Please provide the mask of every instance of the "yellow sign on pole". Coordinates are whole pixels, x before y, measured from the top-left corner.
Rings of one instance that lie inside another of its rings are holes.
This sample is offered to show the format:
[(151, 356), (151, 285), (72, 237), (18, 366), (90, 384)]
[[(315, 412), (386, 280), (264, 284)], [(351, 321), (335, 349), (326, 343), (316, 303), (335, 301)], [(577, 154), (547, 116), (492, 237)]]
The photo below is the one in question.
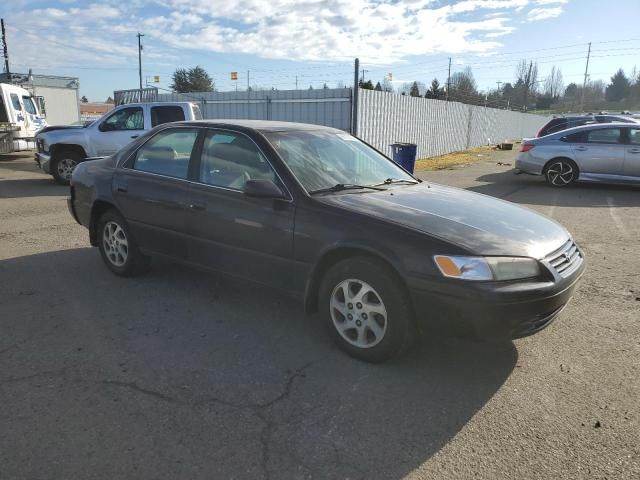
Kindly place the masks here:
[(160, 83), (160, 77), (159, 75), (155, 75), (154, 78), (154, 83)]
[(392, 81), (392, 74), (390, 71), (387, 76), (388, 80), (391, 81)]
[(231, 72), (230, 76), (231, 80), (238, 80), (238, 72)]

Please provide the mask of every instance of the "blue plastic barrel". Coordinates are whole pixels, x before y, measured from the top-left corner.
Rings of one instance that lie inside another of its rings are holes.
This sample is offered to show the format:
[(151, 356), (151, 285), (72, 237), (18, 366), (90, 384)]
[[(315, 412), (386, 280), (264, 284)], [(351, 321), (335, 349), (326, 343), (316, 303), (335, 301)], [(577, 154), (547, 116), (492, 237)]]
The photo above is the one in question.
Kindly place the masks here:
[(394, 161), (406, 170), (412, 173), (414, 172), (417, 149), (417, 145), (410, 143), (395, 143), (390, 145), (392, 150), (392, 157)]

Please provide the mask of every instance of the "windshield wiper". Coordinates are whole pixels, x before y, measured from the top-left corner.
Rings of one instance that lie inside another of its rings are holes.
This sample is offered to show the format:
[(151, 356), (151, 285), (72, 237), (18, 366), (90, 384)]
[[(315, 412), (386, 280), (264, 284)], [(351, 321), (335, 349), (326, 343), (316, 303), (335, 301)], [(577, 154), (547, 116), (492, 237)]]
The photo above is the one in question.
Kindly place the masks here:
[(323, 193), (336, 192), (347, 190), (366, 189), (378, 190), (379, 191), (384, 190), (384, 188), (380, 188), (375, 185), (366, 185), (348, 184), (344, 184), (340, 183), (333, 186), (325, 188), (313, 190), (308, 193), (312, 195)]
[(406, 179), (399, 179), (387, 178), (383, 182), (373, 185), (376, 186), (380, 186), (394, 184), (402, 183), (415, 184), (419, 183), (419, 181)]

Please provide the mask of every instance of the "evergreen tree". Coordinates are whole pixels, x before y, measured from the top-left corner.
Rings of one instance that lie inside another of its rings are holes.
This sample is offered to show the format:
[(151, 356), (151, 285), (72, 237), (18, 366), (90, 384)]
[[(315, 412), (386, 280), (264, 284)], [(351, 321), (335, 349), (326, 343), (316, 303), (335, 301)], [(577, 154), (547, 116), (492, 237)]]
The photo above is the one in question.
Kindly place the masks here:
[(410, 88), (409, 95), (413, 97), (418, 97), (422, 96), (420, 94), (418, 85), (416, 81), (414, 81)]
[(173, 91), (177, 93), (202, 92), (209, 92), (215, 90), (215, 85), (212, 78), (209, 75), (202, 67), (198, 66), (190, 69), (178, 69), (173, 73), (172, 78), (173, 83), (169, 86)]
[(628, 97), (630, 90), (630, 81), (625, 75), (623, 70), (619, 69), (613, 77), (611, 77), (611, 82), (606, 88), (606, 99), (609, 101), (620, 101)]

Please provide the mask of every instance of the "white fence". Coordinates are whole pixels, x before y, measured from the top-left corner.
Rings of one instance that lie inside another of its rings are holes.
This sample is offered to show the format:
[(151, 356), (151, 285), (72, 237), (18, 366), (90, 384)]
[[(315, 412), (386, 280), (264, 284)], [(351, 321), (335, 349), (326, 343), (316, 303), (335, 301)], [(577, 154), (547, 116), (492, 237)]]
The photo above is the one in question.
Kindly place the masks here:
[(426, 158), (484, 145), (497, 143), (507, 140), (518, 139), (535, 136), (538, 129), (548, 121), (549, 117), (445, 101), (396, 95), (383, 92), (359, 89), (359, 98), (357, 136), (361, 138), (386, 154), (390, 153), (389, 145), (396, 142), (410, 142), (418, 145), (417, 158)]

